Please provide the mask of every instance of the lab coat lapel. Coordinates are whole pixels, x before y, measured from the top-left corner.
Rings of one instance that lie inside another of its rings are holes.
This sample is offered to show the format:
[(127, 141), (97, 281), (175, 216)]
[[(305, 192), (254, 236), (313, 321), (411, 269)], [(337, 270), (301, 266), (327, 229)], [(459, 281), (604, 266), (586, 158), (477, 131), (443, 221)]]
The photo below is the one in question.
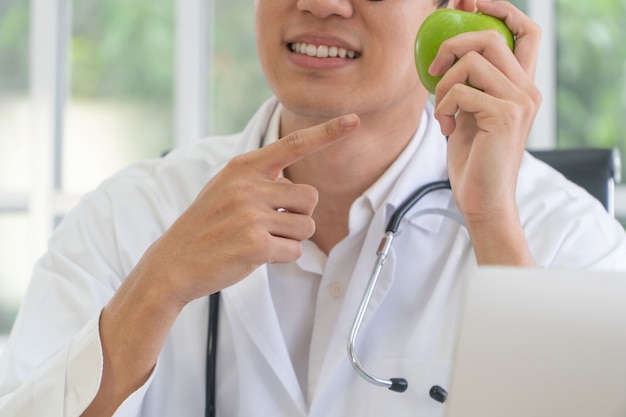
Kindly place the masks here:
[(253, 348), (257, 349), (266, 360), (296, 405), (306, 415), (306, 406), (284, 339), (272, 300), (268, 282), (267, 268), (262, 266), (241, 282), (222, 291), (222, 297), (224, 301), (224, 306), (229, 316), (238, 318), (253, 342)]

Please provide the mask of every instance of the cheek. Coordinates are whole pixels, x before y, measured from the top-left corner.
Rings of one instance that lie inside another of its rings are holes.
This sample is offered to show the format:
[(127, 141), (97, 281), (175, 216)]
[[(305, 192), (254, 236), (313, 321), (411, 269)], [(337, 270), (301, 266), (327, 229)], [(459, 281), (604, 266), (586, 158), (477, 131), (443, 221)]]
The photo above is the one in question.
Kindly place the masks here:
[(399, 33), (395, 36), (388, 38), (383, 50), (384, 50), (383, 56), (379, 58), (378, 70), (385, 72), (385, 77), (391, 77), (404, 79), (405, 81), (418, 80), (417, 70), (415, 66), (414, 51), (414, 36), (412, 32)]
[(375, 28), (371, 28), (370, 33), (376, 33), (380, 35), (376, 37), (380, 43), (375, 47), (382, 52), (381, 64), (394, 66), (402, 71), (409, 66), (414, 66), (414, 46), (416, 36), (423, 18), (424, 11), (415, 7), (403, 7), (383, 22), (377, 22)]

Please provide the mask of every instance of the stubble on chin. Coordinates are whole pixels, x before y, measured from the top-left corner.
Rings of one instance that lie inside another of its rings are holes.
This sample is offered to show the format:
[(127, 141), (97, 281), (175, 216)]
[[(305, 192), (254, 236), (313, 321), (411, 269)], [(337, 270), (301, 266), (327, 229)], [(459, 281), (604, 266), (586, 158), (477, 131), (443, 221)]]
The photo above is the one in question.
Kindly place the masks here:
[(336, 117), (351, 113), (358, 113), (357, 108), (353, 105), (359, 101), (349, 100), (334, 99), (326, 93), (298, 92), (297, 93), (287, 94), (278, 97), (285, 109), (294, 114), (294, 116), (309, 119), (313, 122), (321, 123)]

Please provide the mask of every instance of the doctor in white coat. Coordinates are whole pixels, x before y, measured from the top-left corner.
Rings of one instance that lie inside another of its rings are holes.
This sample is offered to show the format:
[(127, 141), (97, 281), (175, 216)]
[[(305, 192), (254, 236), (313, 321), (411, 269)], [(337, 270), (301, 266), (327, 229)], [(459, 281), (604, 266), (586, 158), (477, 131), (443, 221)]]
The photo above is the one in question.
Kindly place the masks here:
[[(204, 411), (208, 295), (221, 290), (217, 383), (217, 416), (442, 416), (444, 407), (427, 396), (430, 385), (447, 385), (459, 299), (465, 274), (481, 264), (587, 268), (626, 268), (626, 238), (623, 230), (592, 197), (523, 151), (540, 99), (533, 80), (539, 33), (537, 26), (509, 3), (501, 1), (450, 0), (448, 7), (480, 11), (502, 18), (517, 36), (514, 55), (489, 31), (459, 36), (444, 45), (430, 72), (445, 73), (432, 107), (416, 75), (412, 55), (413, 39), (423, 19), (439, 5), (433, 0), (256, 0), (255, 13), (259, 56), (269, 83), (276, 95), (260, 109), (240, 135), (208, 138), (190, 148), (176, 150), (164, 158), (135, 165), (108, 179), (68, 214), (51, 239), (48, 253), (38, 262), (0, 367), (0, 415), (5, 416), (202, 416)], [(374, 373), (407, 377), (410, 387), (403, 395), (372, 386), (352, 372), (344, 344), (364, 288), (386, 220), (403, 199), (419, 185), (449, 177), (453, 192), (438, 192), (424, 199), (423, 206), (457, 212), (465, 225), (443, 215), (407, 216), (366, 315), (360, 351), (362, 359)]]

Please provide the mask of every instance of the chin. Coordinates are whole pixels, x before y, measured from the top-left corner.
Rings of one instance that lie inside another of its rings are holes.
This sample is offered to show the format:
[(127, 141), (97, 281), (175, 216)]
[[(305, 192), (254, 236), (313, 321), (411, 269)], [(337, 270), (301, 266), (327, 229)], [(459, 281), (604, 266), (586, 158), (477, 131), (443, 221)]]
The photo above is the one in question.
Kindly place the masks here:
[(335, 99), (331, 96), (322, 96), (318, 94), (312, 94), (303, 93), (299, 94), (292, 94), (276, 95), (284, 107), (291, 112), (303, 117), (325, 121), (336, 117), (350, 113), (358, 113), (358, 111), (353, 104), (360, 101), (351, 100), (348, 102), (344, 100)]

